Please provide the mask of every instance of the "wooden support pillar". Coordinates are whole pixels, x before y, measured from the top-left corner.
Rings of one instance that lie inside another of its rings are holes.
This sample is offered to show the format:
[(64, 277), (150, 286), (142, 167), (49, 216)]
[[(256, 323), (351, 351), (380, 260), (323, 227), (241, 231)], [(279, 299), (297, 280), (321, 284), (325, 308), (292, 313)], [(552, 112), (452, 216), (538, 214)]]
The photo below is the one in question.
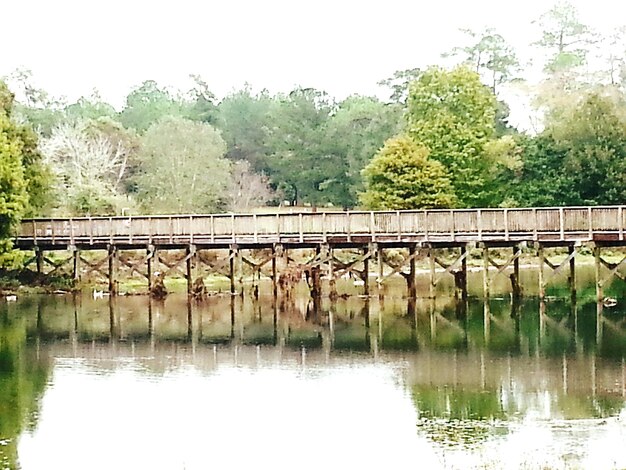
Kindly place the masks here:
[(146, 250), (147, 273), (148, 287), (148, 293), (152, 292), (153, 282), (153, 262), (158, 259), (157, 256), (156, 248), (150, 245)]
[(595, 245), (593, 250), (594, 254), (595, 264), (595, 273), (597, 301), (600, 303), (604, 300), (603, 288), (601, 274), (601, 249), (599, 245)]
[(113, 245), (109, 245), (108, 250), (108, 268), (109, 294), (114, 297), (117, 293), (117, 254), (118, 256), (117, 248)]
[(72, 252), (73, 260), (73, 278), (75, 282), (79, 282), (80, 280), (80, 254), (79, 250), (74, 247), (73, 248)]
[(189, 245), (186, 251), (186, 271), (187, 291), (188, 297), (191, 297), (193, 293), (193, 284), (194, 280), (193, 277), (194, 261), (196, 249), (194, 245)]
[(236, 247), (231, 245), (229, 253), (229, 271), (230, 287), (230, 291), (231, 295), (236, 295), (235, 272), (235, 257), (237, 256)]
[(521, 249), (519, 245), (515, 245), (513, 248), (513, 272), (511, 276), (512, 292), (512, 298), (516, 301), (521, 297), (520, 274), (520, 253)]
[(487, 245), (483, 245), (482, 249), (483, 253), (483, 291), (486, 302), (490, 296), (490, 288), (489, 265), (489, 250)]
[(458, 301), (458, 299), (467, 300), (467, 266), (466, 257), (467, 255), (465, 246), (461, 246), (460, 250), (461, 266), (460, 270), (456, 271), (452, 270), (452, 266), (448, 267), (448, 271), (454, 276), (455, 290), (455, 297)]
[(334, 250), (332, 247), (328, 247), (328, 254), (329, 258), (328, 263), (329, 290), (329, 296), (332, 301), (337, 300), (337, 292), (335, 275), (334, 262)]
[[(321, 270), (319, 264), (315, 264), (315, 265), (311, 267), (311, 278), (312, 284), (311, 289), (311, 293), (314, 300), (321, 298)], [(321, 247), (318, 245), (315, 249), (315, 261), (317, 262), (319, 259), (321, 251)]]
[(568, 254), (570, 259), (569, 262), (569, 272), (568, 281), (570, 289), (572, 303), (573, 301), (574, 303), (577, 295), (576, 288), (576, 279), (575, 264), (576, 248), (572, 245), (568, 245)]
[(546, 295), (545, 289), (546, 285), (545, 280), (545, 275), (544, 271), (545, 265), (545, 257), (543, 244), (539, 243), (538, 246), (539, 270), (539, 297), (542, 302), (545, 298), (545, 293)]
[(378, 276), (377, 281), (379, 298), (381, 301), (384, 297), (384, 284), (383, 280), (384, 276), (384, 248), (379, 244), (377, 251), (378, 272)]
[(364, 256), (363, 265), (364, 266), (363, 270), (362, 279), (364, 283), (363, 285), (364, 289), (364, 295), (369, 297), (369, 257), (371, 254), (371, 247), (367, 246), (369, 247), (364, 248), (363, 252)]
[(239, 248), (236, 253), (237, 264), (238, 276), (237, 275), (238, 281), (239, 293), (243, 298), (244, 292), (244, 269), (243, 254)]
[(463, 301), (467, 301), (468, 296), (467, 283), (467, 277), (468, 273), (467, 268), (467, 248), (465, 245), (460, 248), (462, 258), (461, 265), (461, 270), (463, 282), (462, 287), (461, 293), (461, 297)]
[(272, 249), (272, 258), (271, 262), (272, 276), (272, 290), (274, 301), (277, 297), (278, 293), (277, 262), (277, 249), (275, 245)]
[(409, 245), (409, 274), (407, 278), (408, 296), (410, 298), (416, 298), (416, 281), (415, 276), (416, 272), (415, 265), (415, 259), (416, 245)]
[(42, 249), (38, 247), (37, 247), (35, 251), (37, 273), (39, 274), (43, 274), (44, 266), (44, 253)]
[(430, 246), (428, 251), (429, 265), (430, 271), (429, 294), (430, 298), (435, 298), (436, 276), (436, 263), (435, 254), (434, 250), (432, 246)]

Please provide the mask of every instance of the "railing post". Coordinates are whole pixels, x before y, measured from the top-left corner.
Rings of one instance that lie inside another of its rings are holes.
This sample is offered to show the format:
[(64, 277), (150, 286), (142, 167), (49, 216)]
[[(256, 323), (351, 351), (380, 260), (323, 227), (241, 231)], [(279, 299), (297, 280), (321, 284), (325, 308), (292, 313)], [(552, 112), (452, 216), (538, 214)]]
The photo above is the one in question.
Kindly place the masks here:
[(323, 243), (326, 243), (327, 241), (327, 237), (326, 218), (326, 212), (323, 212), (322, 215), (322, 235)]
[(257, 243), (258, 243), (258, 234), (257, 219), (257, 215), (255, 212), (253, 215), (253, 232), (254, 242)]
[(477, 209), (477, 223), (478, 237), (479, 241), (482, 241), (482, 214), (481, 209)]
[(563, 207), (559, 207), (559, 221), (560, 239), (562, 242), (565, 238), (565, 234), (564, 225), (565, 227), (564, 220), (564, 211)]
[(504, 226), (505, 232), (505, 241), (509, 241), (510, 237), (509, 232), (508, 209), (505, 208), (504, 211), (504, 222), (505, 228)]
[(88, 217), (89, 231), (89, 242), (91, 246), (93, 243), (93, 222), (91, 216)]
[(351, 223), (350, 212), (348, 212), (346, 213), (347, 221), (347, 241), (350, 242), (351, 242)]
[(538, 240), (538, 219), (536, 207), (532, 209), (533, 215), (533, 240), (536, 241)]
[(70, 244), (75, 247), (74, 227), (73, 224), (73, 219), (71, 218), (69, 219), (70, 227)]
[(299, 239), (300, 243), (303, 243), (304, 239), (303, 230), (303, 215), (304, 214), (300, 213), (298, 215), (298, 225)]
[(454, 241), (455, 239), (455, 221), (454, 210), (450, 210), (451, 222), (451, 230), (450, 228), (451, 241)]
[(233, 212), (231, 215), (231, 241), (233, 244), (236, 243), (235, 226), (235, 215)]
[(622, 241), (624, 240), (624, 236), (623, 217), (623, 206), (619, 206), (618, 209), (618, 224), (619, 236), (619, 240)]
[(424, 240), (427, 241), (429, 240), (429, 236), (428, 217), (428, 211), (424, 210), (423, 212), (424, 218)]
[(50, 220), (51, 228), (52, 244), (55, 244), (55, 227), (54, 220), (52, 219)]
[(592, 212), (592, 208), (588, 206), (587, 210), (588, 216), (588, 237), (590, 241), (593, 240), (593, 225)]
[(214, 243), (215, 241), (215, 227), (214, 216), (212, 215), (210, 215), (210, 235), (211, 243)]
[(189, 218), (189, 241), (190, 245), (193, 245), (194, 241), (193, 221), (193, 215), (190, 215)]

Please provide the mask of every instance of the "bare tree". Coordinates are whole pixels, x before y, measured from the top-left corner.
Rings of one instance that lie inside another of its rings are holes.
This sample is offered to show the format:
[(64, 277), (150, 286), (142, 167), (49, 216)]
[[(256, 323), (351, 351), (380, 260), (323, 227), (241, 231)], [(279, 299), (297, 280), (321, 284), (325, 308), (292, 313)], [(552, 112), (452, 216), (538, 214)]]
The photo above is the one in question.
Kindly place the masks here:
[(264, 205), (275, 197), (275, 194), (270, 187), (268, 178), (252, 171), (249, 162), (241, 160), (234, 163), (232, 167), (232, 179), (225, 196), (227, 207), (234, 212), (242, 212)]

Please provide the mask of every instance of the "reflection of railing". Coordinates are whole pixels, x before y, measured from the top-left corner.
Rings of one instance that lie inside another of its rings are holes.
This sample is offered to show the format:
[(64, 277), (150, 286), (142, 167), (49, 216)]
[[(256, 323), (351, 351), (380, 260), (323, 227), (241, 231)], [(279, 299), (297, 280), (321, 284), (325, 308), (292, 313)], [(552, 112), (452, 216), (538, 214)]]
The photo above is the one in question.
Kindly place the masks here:
[(85, 245), (110, 244), (131, 245), (152, 244), (171, 245), (192, 243), (209, 245), (283, 243), (304, 244), (309, 243), (418, 242), (515, 241), (559, 241), (624, 240), (625, 215), (624, 206), (598, 207), (479, 209), (363, 212), (329, 212), (286, 214), (234, 214), (67, 218), (63, 219), (31, 219), (22, 221), (17, 236), (17, 246), (25, 248), (35, 245)]

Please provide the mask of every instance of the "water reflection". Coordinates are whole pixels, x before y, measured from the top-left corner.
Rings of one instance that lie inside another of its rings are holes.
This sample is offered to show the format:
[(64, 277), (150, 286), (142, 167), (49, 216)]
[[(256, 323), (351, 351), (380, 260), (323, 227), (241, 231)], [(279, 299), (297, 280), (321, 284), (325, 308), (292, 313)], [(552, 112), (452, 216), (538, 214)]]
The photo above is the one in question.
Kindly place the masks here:
[[(610, 445), (626, 437), (626, 311), (585, 303), (494, 300), (487, 302), (449, 298), (407, 300), (395, 296), (380, 300), (353, 297), (315, 305), (304, 298), (278, 303), (269, 298), (212, 297), (199, 305), (174, 296), (161, 303), (140, 296), (99, 300), (71, 296), (34, 298), (5, 308), (0, 334), (0, 391), (17, 396), (21, 406), (0, 407), (1, 437), (12, 444), (1, 447), (8, 462), (16, 461), (15, 438), (24, 436), (19, 456), (24, 468), (45, 468), (35, 455), (48, 452), (51, 436), (58, 431), (76, 435), (54, 418), (62, 414), (56, 407), (69, 406), (66, 395), (79, 390), (108, 402), (107, 392), (119, 400), (138, 399), (122, 416), (115, 406), (101, 416), (102, 401), (83, 404), (103, 421), (81, 421), (83, 426), (102, 428), (108, 421), (110, 432), (121, 432), (114, 424), (130, 416), (138, 433), (148, 433), (154, 419), (136, 411), (145, 405), (163, 411), (164, 402), (180, 404), (180, 393), (189, 398), (190, 415), (171, 417), (177, 424), (191, 427), (198, 413), (222, 427), (233, 419), (262, 423), (261, 429), (276, 431), (273, 418), (297, 426), (305, 441), (335, 423), (345, 432), (337, 438), (354, 445), (356, 413), (365, 414), (377, 430), (383, 425), (399, 463), (409, 457), (395, 443), (403, 442), (423, 450), (431, 467), (503, 466), (502, 452), (518, 443), (508, 465), (586, 465), (601, 457), (614, 466), (626, 466), (620, 447)], [(184, 462), (186, 468), (204, 468), (207, 461), (189, 447), (196, 438), (186, 434), (189, 441), (170, 451), (177, 455), (195, 455)], [(23, 424), (36, 418), (36, 404), (51, 371), (48, 358), (54, 358), (54, 378), (44, 399), (41, 429)], [(225, 410), (212, 408), (198, 392), (219, 393)], [(157, 468), (182, 468), (182, 464), (149, 459), (135, 464)], [(253, 393), (257, 407), (246, 407), (246, 416), (238, 410)], [(230, 380), (234, 377), (248, 388), (243, 396)], [(528, 452), (542, 451), (542, 461), (528, 460)], [(265, 406), (278, 406), (272, 418), (268, 417)], [(169, 386), (176, 395), (168, 398), (161, 394)], [(268, 395), (259, 403), (256, 393)], [(63, 466), (71, 469), (75, 465), (65, 460)], [(147, 387), (144, 380), (163, 388)], [(361, 408), (353, 409), (357, 395)], [(348, 460), (354, 465), (363, 455)], [(214, 436), (219, 444), (226, 438)]]

